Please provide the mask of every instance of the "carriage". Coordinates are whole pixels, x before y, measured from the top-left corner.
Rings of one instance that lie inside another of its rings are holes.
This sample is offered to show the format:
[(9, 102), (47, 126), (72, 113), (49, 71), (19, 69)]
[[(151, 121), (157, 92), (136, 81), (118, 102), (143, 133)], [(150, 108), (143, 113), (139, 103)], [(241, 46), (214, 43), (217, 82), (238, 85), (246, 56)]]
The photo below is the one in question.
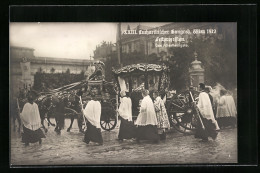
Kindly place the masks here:
[[(101, 114), (101, 120), (100, 124), (102, 129), (109, 131), (115, 128), (117, 122), (116, 115), (116, 110), (115, 106), (116, 102), (116, 93), (114, 90), (114, 85), (112, 82), (108, 82), (104, 80), (96, 80), (92, 81), (83, 81), (72, 84), (65, 86), (60, 89), (56, 89), (53, 93), (44, 93), (39, 97), (37, 98), (36, 102), (38, 103), (40, 111), (44, 111), (44, 107), (47, 108), (45, 117), (55, 117), (55, 111), (51, 108), (55, 107), (55, 102), (63, 101), (64, 106), (64, 110), (65, 110), (64, 114), (65, 118), (71, 118), (71, 123), (67, 129), (68, 133), (72, 127), (73, 122), (76, 117), (78, 121), (79, 130), (83, 132), (86, 127), (84, 122), (84, 118), (82, 112), (82, 108), (85, 108), (86, 105), (91, 98), (89, 92), (96, 89), (96, 98), (100, 101), (102, 109)], [(52, 102), (49, 104), (48, 102)]]
[(146, 89), (150, 91), (150, 97), (154, 91), (158, 91), (165, 102), (166, 107), (170, 122), (172, 127), (181, 132), (188, 134), (192, 134), (196, 128), (197, 121), (195, 117), (194, 103), (199, 93), (194, 90), (188, 90), (177, 93), (169, 90), (170, 83), (169, 76), (169, 69), (166, 65), (150, 64), (131, 64), (123, 67), (119, 69), (114, 69), (112, 70), (114, 74), (119, 90), (127, 91), (127, 93), (130, 97), (132, 101), (132, 110), (133, 120), (136, 120), (139, 112), (140, 100), (142, 99), (141, 90)]
[(118, 96), (120, 90), (126, 90), (132, 101), (132, 108), (133, 120), (136, 120), (139, 113), (139, 108), (142, 97), (141, 92), (144, 88), (149, 90), (151, 95), (153, 91), (158, 91), (164, 100), (171, 125), (170, 126), (183, 133), (192, 134), (196, 128), (197, 120), (195, 116), (196, 112), (194, 108), (194, 103), (199, 93), (194, 90), (188, 90), (178, 93), (169, 90), (170, 83), (169, 76), (169, 69), (166, 65), (152, 64), (131, 64), (133, 65), (128, 65), (119, 69), (112, 69), (112, 71), (116, 80), (116, 83), (105, 81), (102, 72), (97, 70), (86, 80), (74, 83), (46, 92), (41, 93), (36, 99), (36, 103), (39, 105), (40, 113), (42, 117), (42, 121), (47, 118), (48, 122), (48, 125), (55, 125), (48, 119), (53, 115), (55, 118), (55, 113), (53, 107), (55, 107), (55, 100), (64, 102), (65, 112), (65, 117), (70, 118), (71, 119), (71, 123), (67, 130), (68, 132), (71, 129), (74, 119), (77, 118), (80, 131), (84, 131), (85, 126), (84, 117), (81, 111), (90, 99), (89, 92), (93, 90), (97, 90), (97, 98), (101, 103), (102, 108), (100, 125), (103, 130), (110, 131), (116, 127), (118, 119), (117, 118), (117, 113), (119, 94)]
[[(47, 119), (48, 126), (49, 125), (55, 126), (55, 124), (49, 120), (52, 116), (54, 119), (56, 115), (55, 108), (58, 103), (62, 103), (64, 108), (64, 114), (65, 118), (70, 118), (71, 122), (66, 131), (70, 131), (75, 118), (78, 120), (78, 126), (80, 131), (83, 132), (86, 127), (82, 110), (90, 99), (90, 91), (95, 90), (97, 91), (96, 94), (97, 99), (101, 102), (102, 111), (101, 116), (101, 120), (100, 124), (102, 129), (109, 131), (115, 128), (117, 123), (116, 112), (116, 98), (117, 98), (113, 82), (109, 82), (104, 79), (103, 70), (104, 62), (94, 62), (96, 69), (87, 75), (87, 79), (67, 85), (63, 86), (59, 88), (42, 92), (38, 92), (36, 95), (35, 101), (38, 105), (42, 122), (43, 128), (47, 131), (44, 125), (44, 121)], [(17, 99), (15, 104), (19, 112), (21, 112), (24, 104), (26, 103), (26, 93), (24, 93), (19, 97)], [(90, 69), (92, 70), (92, 66)]]

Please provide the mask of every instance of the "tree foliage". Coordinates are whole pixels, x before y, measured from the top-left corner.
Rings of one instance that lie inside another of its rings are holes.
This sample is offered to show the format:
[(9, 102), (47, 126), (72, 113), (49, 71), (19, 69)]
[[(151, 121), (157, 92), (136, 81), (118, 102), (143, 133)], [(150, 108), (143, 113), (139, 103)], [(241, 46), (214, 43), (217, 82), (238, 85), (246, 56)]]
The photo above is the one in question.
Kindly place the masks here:
[[(207, 35), (204, 37), (196, 37), (192, 38), (188, 44), (190, 46), (187, 48), (169, 48), (168, 52), (173, 55), (167, 57), (167, 61), (163, 63), (168, 65), (170, 69), (170, 79), (171, 83), (170, 88), (179, 90), (186, 88), (189, 84), (189, 70), (191, 62), (195, 60), (194, 55), (195, 50), (198, 55), (197, 59), (202, 62), (203, 67), (205, 70), (205, 84), (208, 85), (215, 86), (218, 82), (228, 89), (236, 88), (237, 84), (237, 53), (236, 42), (237, 44), (235, 25), (219, 25), (218, 27), (226, 33), (222, 35)], [(127, 54), (122, 54), (122, 59), (121, 59), (123, 66), (131, 64), (142, 63), (153, 63), (160, 64), (162, 57), (156, 57), (160, 55), (153, 54), (146, 56), (145, 54), (134, 52)], [(113, 53), (110, 57), (106, 62), (106, 79), (110, 81), (113, 79), (112, 73), (111, 71), (112, 67), (117, 68), (119, 67), (117, 57), (117, 53)]]
[(196, 38), (189, 44), (189, 48), (185, 49), (183, 48), (171, 48), (170, 51), (175, 55), (170, 57), (169, 58), (169, 65), (172, 72), (171, 75), (171, 86), (176, 89), (179, 89), (183, 87), (188, 85), (189, 81), (189, 74), (188, 70), (190, 66), (190, 64), (194, 59), (194, 52), (196, 51), (198, 54), (198, 60), (201, 61), (203, 66), (205, 70), (205, 81), (206, 85), (210, 85), (214, 86), (218, 83), (220, 83), (227, 88), (231, 89), (236, 87), (237, 83), (237, 65), (236, 42), (232, 38), (228, 37), (225, 39), (221, 39), (211, 38), (204, 40), (205, 39)]
[(61, 73), (47, 73), (37, 72), (34, 76), (34, 84), (33, 88), (38, 91), (43, 91), (47, 89), (53, 89), (61, 87), (75, 82), (80, 82), (78, 81), (84, 80), (84, 72), (82, 72), (79, 74)]

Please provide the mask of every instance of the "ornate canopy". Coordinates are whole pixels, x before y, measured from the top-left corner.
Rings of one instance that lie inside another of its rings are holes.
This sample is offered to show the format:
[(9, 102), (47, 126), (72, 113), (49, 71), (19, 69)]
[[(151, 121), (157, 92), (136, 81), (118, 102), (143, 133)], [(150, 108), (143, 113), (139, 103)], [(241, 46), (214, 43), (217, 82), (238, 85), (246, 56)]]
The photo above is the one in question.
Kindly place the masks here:
[(148, 72), (152, 71), (156, 72), (167, 71), (169, 70), (167, 66), (166, 65), (150, 64), (131, 64), (133, 65), (128, 65), (119, 69), (113, 69), (112, 71), (115, 75), (119, 75), (129, 73), (138, 71), (143, 72)]

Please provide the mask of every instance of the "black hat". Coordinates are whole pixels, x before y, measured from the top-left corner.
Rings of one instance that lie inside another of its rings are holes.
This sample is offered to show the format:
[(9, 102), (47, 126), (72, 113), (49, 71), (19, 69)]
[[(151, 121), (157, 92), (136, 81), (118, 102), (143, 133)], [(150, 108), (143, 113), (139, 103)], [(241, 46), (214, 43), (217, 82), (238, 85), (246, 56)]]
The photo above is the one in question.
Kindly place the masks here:
[(199, 84), (200, 88), (204, 90), (205, 88), (205, 84), (203, 83), (201, 83)]
[(36, 92), (38, 91), (33, 90), (30, 90), (29, 92), (28, 90), (27, 96), (31, 95), (34, 99), (36, 97), (40, 94)]

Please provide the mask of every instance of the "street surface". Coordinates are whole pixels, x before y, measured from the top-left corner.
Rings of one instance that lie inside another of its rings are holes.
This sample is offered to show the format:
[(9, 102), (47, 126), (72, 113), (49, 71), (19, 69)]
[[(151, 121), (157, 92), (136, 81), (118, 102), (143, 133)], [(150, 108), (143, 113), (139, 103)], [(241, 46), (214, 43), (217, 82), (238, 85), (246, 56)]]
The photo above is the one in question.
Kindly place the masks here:
[[(132, 140), (126, 140), (122, 142), (117, 141), (118, 126), (112, 132), (103, 131), (102, 134), (104, 142), (104, 146), (96, 146), (94, 143), (86, 144), (82, 141), (84, 135), (78, 131), (76, 119), (70, 132), (65, 131), (69, 125), (70, 121), (66, 119), (65, 124), (65, 128), (59, 136), (54, 131), (54, 127), (49, 127), (45, 137), (40, 145), (36, 143), (26, 147), (21, 142), (21, 136), (17, 133), (11, 132), (10, 155), (10, 164), (15, 166), (16, 165), (66, 165), (111, 164), (179, 164), (214, 163), (237, 163), (237, 129), (227, 129), (221, 130), (216, 140), (214, 142), (211, 138), (208, 142), (202, 142), (191, 135), (187, 135), (177, 132), (173, 129), (167, 133), (167, 140), (158, 144), (154, 144), (150, 142), (143, 141), (139, 144)], [(54, 123), (54, 119), (50, 120)]]

